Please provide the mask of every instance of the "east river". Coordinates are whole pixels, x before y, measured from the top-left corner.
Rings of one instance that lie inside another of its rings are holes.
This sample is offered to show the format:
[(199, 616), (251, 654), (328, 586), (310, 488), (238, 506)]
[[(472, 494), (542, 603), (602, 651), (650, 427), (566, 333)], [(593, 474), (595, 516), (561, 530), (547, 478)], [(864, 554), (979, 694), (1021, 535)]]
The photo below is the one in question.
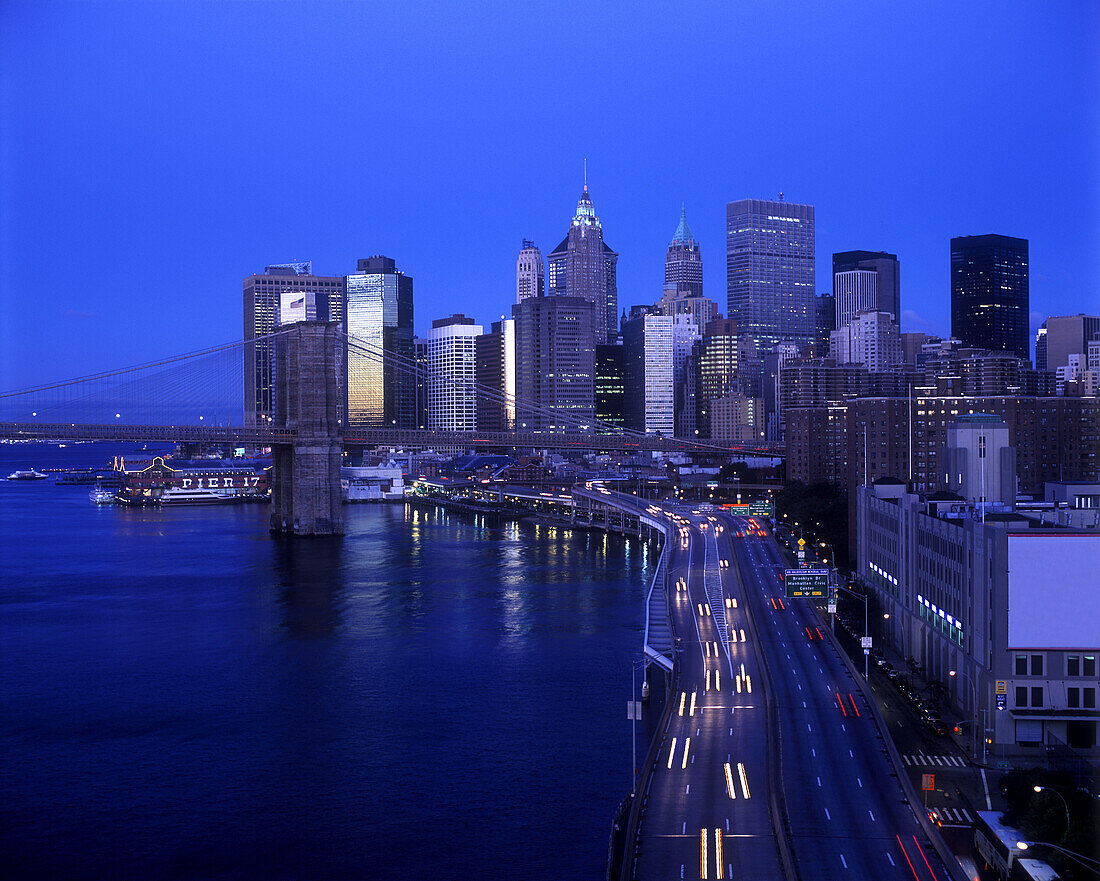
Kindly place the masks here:
[[(657, 556), (640, 541), (531, 522), (489, 528), (469, 517), (402, 505), (347, 506), (347, 535), (336, 539), (272, 538), (264, 505), (131, 509), (91, 504), (87, 486), (57, 486), (48, 481), (0, 482), (0, 860), (4, 878), (350, 879), (603, 878), (611, 814), (629, 786), (631, 656), (640, 651), (645, 589)], [(96, 445), (2, 445), (0, 478), (15, 468), (101, 465), (119, 448)]]

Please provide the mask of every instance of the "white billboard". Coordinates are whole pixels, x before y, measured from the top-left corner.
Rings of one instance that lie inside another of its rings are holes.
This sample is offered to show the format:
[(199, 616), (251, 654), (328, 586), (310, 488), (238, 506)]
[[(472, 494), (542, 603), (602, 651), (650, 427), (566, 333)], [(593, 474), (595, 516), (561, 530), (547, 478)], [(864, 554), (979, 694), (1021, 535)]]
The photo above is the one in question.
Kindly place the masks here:
[(1100, 649), (1100, 533), (1056, 534), (1038, 530), (1025, 534), (1009, 534), (1008, 539), (1008, 648), (1051, 649)]

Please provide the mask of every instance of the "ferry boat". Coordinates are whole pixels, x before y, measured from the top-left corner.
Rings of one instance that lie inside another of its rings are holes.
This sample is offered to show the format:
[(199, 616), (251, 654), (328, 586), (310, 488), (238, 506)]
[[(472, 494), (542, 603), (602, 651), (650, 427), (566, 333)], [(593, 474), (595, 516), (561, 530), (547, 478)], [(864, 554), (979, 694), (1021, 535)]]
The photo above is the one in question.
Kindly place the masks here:
[(204, 488), (185, 488), (177, 486), (172, 486), (163, 490), (159, 498), (160, 504), (217, 504), (235, 501), (235, 496), (231, 493), (225, 493), (214, 489)]
[(11, 473), (7, 478), (9, 481), (22, 480), (36, 480), (47, 479), (48, 475), (37, 471), (32, 468), (31, 470), (17, 470)]
[(96, 486), (89, 492), (89, 497), (92, 502), (98, 505), (113, 504), (115, 500), (115, 495), (114, 491), (101, 486)]

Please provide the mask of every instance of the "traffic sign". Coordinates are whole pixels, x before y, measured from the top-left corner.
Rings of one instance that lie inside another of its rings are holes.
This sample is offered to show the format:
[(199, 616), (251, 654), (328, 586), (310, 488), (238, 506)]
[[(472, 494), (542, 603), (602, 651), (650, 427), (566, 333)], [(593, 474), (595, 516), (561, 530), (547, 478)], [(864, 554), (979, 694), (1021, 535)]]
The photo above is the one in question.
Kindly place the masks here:
[(862, 636), (861, 639), (861, 646), (866, 649), (870, 649), (872, 646), (872, 637), (868, 636)]
[(1006, 703), (1007, 699), (1006, 695), (1002, 694), (996, 694), (996, 709), (1001, 710), (1006, 709)]
[(627, 701), (627, 719), (640, 721), (642, 718), (642, 703), (639, 701)]
[(825, 569), (805, 568), (785, 569), (784, 580), (787, 598), (823, 598), (828, 596), (829, 586), (829, 570)]
[(995, 693), (999, 695), (1007, 695), (1007, 681), (1001, 680), (997, 680), (995, 683)]
[(804, 547), (806, 543), (804, 539), (800, 537), (797, 543), (799, 547), (800, 548), (804, 548)]
[(827, 610), (829, 614), (835, 614), (837, 610), (837, 603), (834, 601), (832, 601), (827, 604)]
[(935, 787), (935, 774), (922, 774), (922, 791), (934, 791)]

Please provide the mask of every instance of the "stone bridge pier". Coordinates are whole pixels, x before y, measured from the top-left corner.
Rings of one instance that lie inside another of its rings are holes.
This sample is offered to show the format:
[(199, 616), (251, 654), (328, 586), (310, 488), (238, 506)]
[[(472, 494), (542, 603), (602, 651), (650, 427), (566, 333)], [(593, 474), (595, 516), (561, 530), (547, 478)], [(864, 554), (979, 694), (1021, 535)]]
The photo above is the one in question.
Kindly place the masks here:
[(338, 324), (311, 321), (298, 323), (276, 338), (273, 371), (273, 426), (294, 431), (294, 442), (273, 445), (271, 531), (299, 535), (344, 534), (344, 523), (340, 476), (343, 447), (339, 394), (337, 380)]

